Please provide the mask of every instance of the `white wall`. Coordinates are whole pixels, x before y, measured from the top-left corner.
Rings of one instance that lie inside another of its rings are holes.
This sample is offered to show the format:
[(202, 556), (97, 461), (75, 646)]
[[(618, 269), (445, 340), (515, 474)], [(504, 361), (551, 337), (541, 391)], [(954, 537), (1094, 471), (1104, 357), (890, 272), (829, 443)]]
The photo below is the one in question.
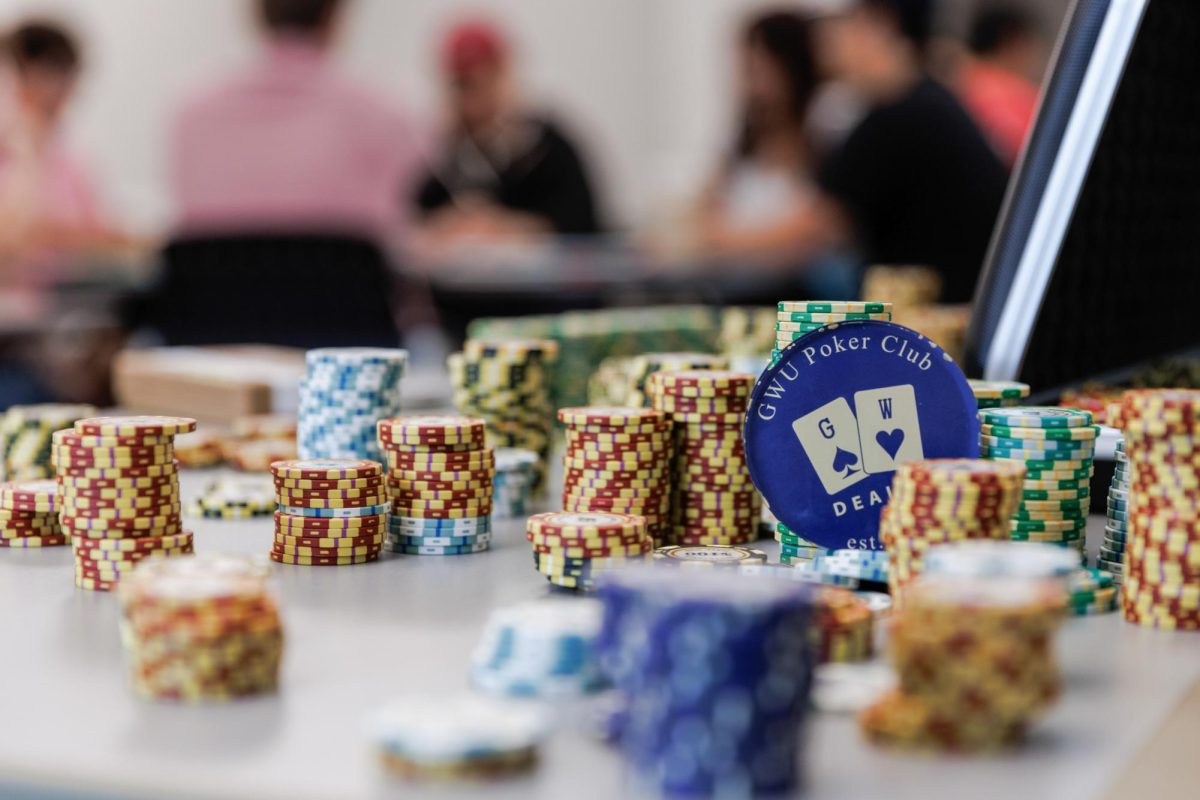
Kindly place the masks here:
[[(527, 96), (558, 111), (590, 155), (612, 217), (619, 222), (635, 221), (662, 201), (691, 193), (703, 180), (730, 136), (730, 52), (739, 20), (762, 0), (354, 0), (340, 50), (348, 68), (433, 121), (439, 108), (434, 56), (442, 30), (461, 14), (482, 12), (502, 23), (518, 42)], [(111, 214), (140, 230), (153, 231), (170, 220), (171, 208), (165, 185), (165, 135), (172, 111), (190, 88), (251, 58), (255, 51), (249, 0), (0, 0), (0, 26), (28, 12), (57, 16), (75, 25), (87, 40), (88, 73), (68, 128), (71, 140), (86, 154)]]

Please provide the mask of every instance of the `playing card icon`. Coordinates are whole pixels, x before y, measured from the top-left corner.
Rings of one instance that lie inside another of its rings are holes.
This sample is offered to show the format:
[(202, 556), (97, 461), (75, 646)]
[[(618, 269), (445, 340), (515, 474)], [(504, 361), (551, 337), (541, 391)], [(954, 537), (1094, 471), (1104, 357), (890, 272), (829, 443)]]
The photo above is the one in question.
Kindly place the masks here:
[(832, 465), (833, 471), (845, 477), (849, 477), (858, 471), (855, 467), (859, 464), (860, 458), (855, 454), (838, 446), (835, 453)]

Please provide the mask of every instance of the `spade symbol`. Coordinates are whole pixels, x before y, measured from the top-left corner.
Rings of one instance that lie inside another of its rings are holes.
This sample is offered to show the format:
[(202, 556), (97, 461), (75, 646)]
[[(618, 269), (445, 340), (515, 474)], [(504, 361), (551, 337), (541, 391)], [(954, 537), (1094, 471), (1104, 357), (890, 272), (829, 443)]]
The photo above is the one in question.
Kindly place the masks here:
[(838, 447), (835, 452), (832, 467), (834, 471), (845, 476), (848, 476), (858, 471), (852, 468), (859, 462), (858, 456), (853, 453), (842, 448)]

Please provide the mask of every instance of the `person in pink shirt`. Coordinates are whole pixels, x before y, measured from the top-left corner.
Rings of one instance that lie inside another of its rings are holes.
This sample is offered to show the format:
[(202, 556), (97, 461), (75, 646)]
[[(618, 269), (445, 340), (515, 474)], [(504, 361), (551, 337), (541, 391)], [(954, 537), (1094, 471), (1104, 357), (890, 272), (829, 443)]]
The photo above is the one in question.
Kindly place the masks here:
[(171, 153), (173, 186), (178, 209), (178, 227), (182, 233), (346, 233), (392, 239), (402, 230), (403, 202), (419, 160), (416, 132), (407, 117), (336, 71), (328, 57), (345, 3), (340, 0), (257, 0), (257, 13), (267, 41), (266, 53), (246, 70), (222, 82), (185, 104), (174, 124)]

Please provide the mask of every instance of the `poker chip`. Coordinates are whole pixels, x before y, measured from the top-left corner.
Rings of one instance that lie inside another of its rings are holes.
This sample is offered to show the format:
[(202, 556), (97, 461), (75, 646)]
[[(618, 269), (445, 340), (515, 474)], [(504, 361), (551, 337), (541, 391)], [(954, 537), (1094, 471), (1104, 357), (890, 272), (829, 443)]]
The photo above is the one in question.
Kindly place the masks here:
[[(1130, 486), (1129, 475), (1125, 468), (1128, 464), (1128, 457), (1125, 451), (1125, 444), (1122, 440), (1117, 442), (1115, 450), (1116, 469), (1109, 488), (1109, 500), (1106, 513), (1106, 524), (1103, 542), (1104, 551), (1113, 555), (1109, 563), (1123, 564), (1129, 525), (1129, 506), (1128, 501)], [(1118, 572), (1115, 576), (1115, 580), (1119, 585), (1122, 576)]]
[(228, 441), (222, 444), (223, 456), (233, 468), (246, 472), (268, 472), (274, 462), (298, 459), (299, 452), (294, 435), (285, 439), (263, 439)]
[(840, 315), (847, 314), (892, 314), (892, 303), (864, 301), (780, 301), (777, 306), (778, 311), (782, 313), (807, 313)]
[(544, 484), (544, 477), (539, 477), (539, 472), (545, 468), (545, 458), (537, 451), (510, 447), (500, 447), (495, 450), (495, 473), (492, 479), (493, 493), (493, 516), (503, 519), (524, 517), (528, 515), (532, 501), (539, 491), (538, 487)]
[(833, 663), (861, 662), (871, 658), (874, 651), (875, 625), (876, 615), (867, 602), (848, 589), (823, 585), (815, 594), (816, 603), (813, 612), (813, 623), (810, 629), (810, 637), (816, 662), (824, 664)]
[(271, 472), (276, 479), (309, 480), (338, 480), (382, 477), (382, 468), (378, 462), (352, 459), (303, 459), (276, 462), (271, 465)]
[[(527, 521), (526, 531), (532, 547), (536, 567), (551, 583), (564, 588), (591, 590), (596, 589), (596, 579), (613, 569), (613, 562), (604, 560), (619, 556), (623, 564), (625, 559), (641, 559), (653, 550), (653, 539), (648, 533), (645, 518), (629, 514), (589, 512), (550, 512), (531, 516)], [(570, 574), (554, 568), (556, 561), (566, 565), (566, 559), (572, 559)]]
[(1023, 383), (1011, 381), (993, 381), (970, 379), (968, 384), (981, 409), (990, 409), (998, 406), (1003, 407), (1017, 406), (1020, 400), (1029, 396), (1031, 392), (1031, 387)]
[(194, 432), (197, 426), (196, 420), (182, 417), (150, 416), (130, 416), (126, 417), (95, 417), (79, 420), (74, 424), (75, 433), (85, 436), (112, 437), (172, 437), (178, 434)]
[(0, 481), (24, 481), (54, 478), (55, 470), (50, 458), (53, 434), (58, 431), (71, 428), (80, 419), (94, 417), (99, 410), (88, 405), (52, 404), (36, 405), (13, 405), (0, 415)]
[(408, 354), (406, 350), (379, 348), (322, 348), (306, 352), (306, 374), (300, 385), (300, 398), (296, 437), (300, 459), (355, 459), (378, 462), (383, 459), (376, 428), (380, 420), (397, 416), (401, 410), (400, 386), (407, 367)]
[(603, 609), (599, 602), (582, 599), (575, 602), (535, 601), (497, 609), (490, 614), (471, 659), (471, 683), (478, 691), (502, 696), (555, 698), (576, 697), (597, 691), (606, 685), (594, 652), (601, 628)]
[(656, 561), (687, 568), (704, 568), (736, 566), (748, 563), (767, 563), (767, 554), (755, 548), (736, 546), (708, 545), (709, 546), (668, 546), (657, 548), (652, 554), (651, 558)]

